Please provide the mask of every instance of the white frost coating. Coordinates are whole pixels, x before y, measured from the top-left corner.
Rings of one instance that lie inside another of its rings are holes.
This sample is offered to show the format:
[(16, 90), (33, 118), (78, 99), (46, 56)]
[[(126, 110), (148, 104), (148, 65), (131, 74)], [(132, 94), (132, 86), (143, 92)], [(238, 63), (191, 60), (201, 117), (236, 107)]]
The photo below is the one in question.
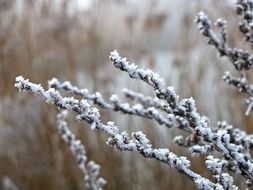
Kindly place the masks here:
[[(157, 82), (155, 74), (149, 71), (146, 72), (137, 69), (136, 72), (140, 74), (140, 79), (145, 81), (149, 84), (156, 90), (157, 96), (163, 99), (166, 99), (171, 108), (170, 113), (166, 121), (164, 118), (155, 108), (141, 109), (140, 105), (134, 109), (126, 103), (121, 103), (118, 97), (114, 95), (111, 99), (113, 104), (107, 104), (110, 109), (119, 110), (125, 113), (136, 115), (153, 119), (160, 123), (170, 127), (175, 125), (175, 121), (179, 124), (181, 129), (188, 129), (188, 131), (199, 137), (199, 142), (211, 143), (211, 147), (222, 153), (234, 163), (234, 168), (238, 171), (244, 172), (247, 179), (252, 180), (253, 164), (247, 153), (242, 152), (243, 147), (241, 145), (230, 143), (231, 141), (230, 135), (227, 134), (226, 130), (220, 130), (216, 131), (211, 128), (209, 123), (205, 117), (200, 116), (196, 109), (195, 102), (192, 98), (184, 99), (179, 102), (178, 97), (173, 88), (161, 88), (161, 83)], [(143, 146), (139, 146), (139, 150), (135, 140), (138, 135), (132, 136), (134, 139), (131, 140), (126, 133), (119, 134), (116, 126), (105, 125), (100, 122), (100, 116), (98, 110), (90, 107), (89, 103), (86, 101), (79, 101), (73, 98), (63, 98), (57, 90), (57, 87), (51, 88), (46, 92), (40, 85), (33, 84), (21, 77), (18, 77), (15, 86), (22, 90), (32, 91), (32, 92), (45, 98), (47, 102), (52, 103), (63, 109), (73, 110), (78, 113), (77, 119), (84, 120), (90, 124), (92, 129), (100, 129), (112, 136), (108, 141), (109, 144), (120, 150), (125, 150), (138, 151), (147, 157), (153, 154), (150, 148), (143, 148)], [(87, 99), (93, 101), (97, 104), (105, 105), (104, 101), (99, 93), (95, 93), (95, 95), (84, 94), (80, 94), (80, 90), (76, 87), (74, 89), (70, 83), (62, 83), (64, 84), (62, 88), (69, 91), (74, 91), (77, 95), (87, 96)], [(54, 78), (54, 83), (49, 83), (55, 87), (57, 83)], [(195, 142), (193, 140), (189, 140), (190, 144)], [(198, 146), (193, 147), (197, 151)], [(125, 65), (127, 68), (127, 64), (125, 61)], [(142, 75), (143, 72), (146, 74)], [(202, 147), (207, 148), (208, 146)]]
[[(165, 163), (174, 168), (179, 172), (187, 176), (195, 182), (197, 178), (197, 181), (205, 181), (206, 185), (201, 189), (208, 190), (212, 189), (218, 185), (205, 178), (194, 172), (189, 168), (190, 162), (184, 157), (179, 157), (167, 149), (154, 149), (145, 135), (141, 131), (132, 133), (131, 137), (125, 132), (120, 133), (117, 126), (114, 125), (114, 123), (110, 122), (108, 124), (103, 124), (100, 120), (100, 114), (94, 109), (89, 105), (87, 101), (80, 101), (73, 98), (64, 98), (67, 100), (63, 101), (63, 98), (58, 91), (54, 90), (50, 90), (46, 91), (42, 88), (38, 93), (37, 88), (32, 87), (37, 86), (27, 80), (23, 79), (22, 80), (18, 80), (16, 85), (23, 91), (30, 91), (44, 98), (49, 103), (55, 104), (58, 108), (71, 110), (75, 112), (80, 116), (79, 118), (83, 120), (92, 125), (96, 125), (96, 129), (100, 129), (110, 136), (107, 143), (117, 149), (123, 151), (135, 151), (147, 158), (153, 158)], [(71, 139), (74, 137), (71, 135)], [(79, 142), (75, 144), (80, 144)]]
[(196, 144), (189, 148), (191, 152), (193, 155), (200, 154), (209, 154), (210, 150), (211, 152), (213, 148), (213, 146), (209, 144), (205, 145), (200, 145)]
[[(144, 108), (142, 104), (138, 104), (131, 106), (130, 104), (126, 103), (122, 103), (118, 96), (114, 93), (110, 98), (110, 103), (106, 102), (103, 98), (101, 94), (97, 92), (94, 94), (90, 94), (87, 89), (79, 89), (78, 87), (74, 86), (69, 82), (60, 83), (57, 79), (54, 78), (48, 82), (49, 86), (57, 90), (61, 90), (60, 89), (68, 91), (69, 93), (81, 96), (86, 99), (91, 101), (92, 103), (97, 105), (102, 108), (111, 109), (115, 111), (119, 111), (125, 114), (140, 116), (148, 119), (152, 119), (159, 123), (160, 125), (164, 125), (170, 128), (175, 126), (175, 118), (172, 117), (172, 115), (165, 116), (163, 113), (161, 113), (153, 107)], [(93, 129), (97, 126), (94, 124), (95, 125), (91, 125), (92, 130)], [(77, 116), (77, 119), (80, 119), (80, 116)]]
[(132, 91), (128, 89), (124, 89), (123, 91), (126, 97), (133, 100), (134, 101), (139, 102), (145, 106), (148, 106), (155, 107), (155, 108), (163, 110), (166, 105), (166, 103), (165, 102), (161, 100), (156, 97), (154, 97), (144, 96), (143, 94)]
[(209, 181), (205, 179), (197, 178), (196, 177), (195, 181), (194, 181), (198, 189), (211, 189), (209, 190), (213, 189), (218, 190), (223, 190), (224, 188), (220, 185), (218, 184), (216, 187), (210, 186)]
[[(234, 162), (234, 166), (237, 170), (236, 171), (240, 170), (245, 173), (248, 179), (252, 180), (253, 165), (247, 154), (241, 151), (243, 146), (230, 143), (230, 136), (226, 134), (226, 130), (221, 130), (215, 131), (209, 126), (210, 124), (205, 117), (200, 116), (196, 109), (195, 102), (192, 98), (182, 100), (178, 103), (178, 97), (173, 88), (169, 88), (157, 90), (155, 85), (153, 90), (159, 91), (156, 95), (167, 96), (163, 98), (172, 102), (171, 107), (173, 114), (169, 114), (167, 122), (164, 118), (155, 108), (141, 109), (140, 105), (134, 109), (126, 103), (121, 103), (118, 97), (115, 95), (111, 97), (112, 105), (111, 109), (115, 110), (119, 110), (125, 113), (141, 116), (157, 120), (160, 124), (164, 124), (167, 126), (175, 126), (175, 121), (186, 128), (180, 127), (183, 129), (192, 129), (187, 131), (189, 131), (200, 137), (200, 142), (203, 141), (207, 143), (211, 143), (211, 147), (221, 152)], [(32, 91), (36, 94), (45, 98), (47, 102), (52, 103), (63, 109), (67, 109), (72, 110), (78, 113), (77, 119), (84, 120), (90, 124), (92, 129), (100, 129), (113, 136), (108, 141), (109, 144), (120, 150), (125, 150), (138, 151), (147, 157), (152, 155), (151, 149), (147, 148), (143, 149), (143, 146), (139, 146), (140, 150), (133, 139), (131, 141), (126, 133), (119, 134), (115, 126), (105, 125), (100, 122), (100, 116), (98, 110), (90, 107), (89, 103), (86, 101), (79, 101), (73, 98), (63, 98), (57, 90), (50, 88), (47, 92), (39, 85), (33, 84), (21, 77), (18, 76), (16, 86), (23, 90), (27, 90)], [(98, 99), (89, 98), (97, 102), (100, 97), (100, 102), (104, 102), (100, 94), (96, 93), (94, 97)], [(71, 86), (69, 83), (65, 83), (66, 89), (70, 90)], [(78, 88), (74, 88), (77, 94), (79, 92)], [(136, 140), (136, 135), (132, 137)], [(198, 146), (195, 146), (195, 150), (197, 150)], [(160, 155), (156, 159), (160, 159), (161, 153)], [(146, 78), (141, 78), (142, 80), (146, 80)], [(150, 78), (150, 75), (145, 77)], [(127, 142), (127, 144), (121, 144)]]
[(110, 54), (110, 58), (115, 66), (115, 67), (119, 68), (124, 71), (128, 72), (128, 73), (131, 78), (142, 79), (147, 83), (158, 89), (163, 89), (165, 85), (164, 80), (161, 78), (160, 78), (158, 74), (149, 69), (148, 70), (138, 69), (138, 68), (134, 63), (130, 64), (129, 63), (126, 58), (121, 58), (116, 50), (115, 50)]
[[(248, 152), (242, 152), (242, 146), (238, 144), (231, 143), (230, 135), (226, 131), (218, 130), (216, 131), (211, 128), (209, 120), (199, 114), (195, 105), (195, 101), (191, 98), (187, 99), (183, 99), (182, 101), (178, 102), (178, 96), (175, 92), (173, 88), (165, 88), (164, 83), (160, 83), (160, 78), (156, 75), (148, 70), (137, 69), (134, 71), (138, 73), (138, 77), (132, 76), (129, 72), (128, 66), (129, 66), (128, 62), (122, 59), (117, 52), (112, 52), (110, 58), (116, 68), (118, 68), (123, 71), (127, 72), (131, 78), (136, 78), (142, 80), (148, 84), (153, 87), (156, 92), (157, 97), (161, 99), (165, 99), (171, 107), (170, 111), (173, 110), (173, 114), (176, 116), (177, 120), (182, 125), (187, 122), (190, 127), (187, 128), (184, 126), (185, 129), (189, 129), (189, 131), (200, 137), (200, 142), (203, 141), (212, 145), (211, 147), (220, 152), (232, 161), (236, 163), (237, 167), (242, 173), (246, 173), (246, 179), (253, 181), (253, 161), (250, 157)], [(211, 24), (204, 12), (200, 12), (197, 17), (196, 21), (199, 25), (200, 31), (212, 38), (212, 43), (217, 44), (219, 42), (215, 35), (212, 31), (209, 31)], [(207, 31), (211, 33), (206, 34)], [(251, 103), (250, 108), (251, 110)]]
[(228, 167), (230, 163), (226, 160), (217, 158), (214, 158), (214, 157), (210, 155), (211, 156), (207, 156), (206, 164), (208, 169), (212, 172), (214, 177), (216, 181), (217, 182), (222, 185), (225, 189), (238, 190), (238, 187), (232, 184), (234, 183), (233, 177), (228, 174), (229, 173), (224, 172), (227, 167)]
[(228, 163), (229, 162), (225, 160), (221, 160), (217, 158), (212, 157), (214, 156), (208, 155), (210, 156), (207, 156), (206, 164), (208, 169), (212, 171), (212, 173), (217, 174), (223, 173), (221, 172), (227, 167)]
[[(125, 113), (139, 116), (155, 120), (159, 123), (171, 127), (178, 125), (182, 129), (192, 133), (183, 143), (179, 143), (182, 139), (177, 139), (178, 144), (185, 146), (189, 146), (193, 153), (207, 153), (215, 150), (221, 153), (232, 165), (229, 170), (236, 173), (240, 172), (249, 182), (253, 182), (253, 162), (249, 152), (249, 148), (252, 144), (252, 136), (246, 135), (239, 131), (231, 128), (222, 123), (222, 126), (216, 129), (212, 128), (209, 121), (206, 116), (201, 116), (197, 111), (194, 98), (180, 100), (173, 87), (165, 87), (162, 79), (152, 71), (139, 69), (133, 65), (129, 66), (128, 60), (119, 57), (118, 53), (113, 52), (110, 58), (116, 67), (128, 73), (130, 77), (142, 80), (152, 86), (158, 98), (166, 100), (169, 108), (168, 110), (164, 105), (162, 110), (168, 113), (167, 117), (154, 107), (145, 108), (140, 104), (131, 106), (127, 103), (121, 103), (120, 99), (115, 95), (111, 96), (110, 103), (105, 102), (100, 93), (88, 94), (86, 90), (82, 90), (73, 86), (68, 82), (60, 83), (55, 79), (48, 83), (51, 87), (46, 91), (39, 85), (31, 83), (22, 77), (17, 77), (15, 86), (24, 91), (31, 91), (36, 94), (41, 96), (49, 103), (53, 103), (62, 109), (66, 109), (75, 111), (79, 120), (84, 120), (90, 124), (92, 129), (100, 129), (111, 136), (108, 141), (109, 144), (120, 150), (137, 151), (146, 157), (151, 157), (167, 163), (192, 179), (196, 179), (192, 173), (179, 167), (177, 164), (186, 168), (188, 167), (183, 158), (175, 162), (171, 162), (175, 156), (174, 154), (169, 154), (171, 159), (165, 161), (166, 155), (163, 150), (154, 149), (149, 145), (149, 141), (145, 141), (146, 137), (141, 132), (133, 133), (131, 139), (126, 132), (119, 133), (118, 128), (112, 123), (105, 124), (101, 123), (99, 111), (95, 108), (91, 107), (88, 100), (102, 108), (106, 108)], [(57, 89), (63, 89), (75, 94), (83, 96), (86, 100), (79, 101), (72, 97), (63, 98)], [(205, 187), (206, 183), (200, 183), (199, 187)], [(241, 134), (248, 138), (238, 138)], [(221, 174), (219, 180), (225, 179)], [(218, 184), (222, 184), (220, 181)]]
[(234, 77), (227, 71), (227, 73), (226, 71), (223, 77), (223, 80), (228, 84), (233, 86), (239, 90), (237, 91), (250, 95), (248, 96), (250, 97), (245, 99), (245, 104), (246, 102), (247, 108), (245, 114), (247, 116), (249, 115), (252, 110), (253, 104), (253, 84), (251, 84), (245, 76), (246, 75), (242, 75), (238, 78)]
[(133, 106), (133, 109), (138, 111), (142, 111), (143, 109), (143, 105), (139, 104), (137, 104)]
[(117, 95), (115, 94), (114, 94), (110, 97), (110, 101), (114, 103), (115, 102), (119, 102), (119, 99)]
[(58, 114), (57, 119), (58, 117), (57, 124), (58, 122), (57, 128), (62, 138), (68, 145), (73, 155), (75, 156), (78, 163), (79, 168), (80, 168), (84, 175), (85, 182), (87, 189), (92, 190), (102, 190), (104, 185), (106, 184), (106, 181), (102, 178), (98, 178), (100, 170), (100, 166), (95, 163), (94, 161), (89, 161), (87, 164), (87, 156), (86, 152), (85, 147), (81, 142), (71, 131), (68, 126), (66, 120), (68, 114), (66, 110)]
[(174, 137), (173, 142), (178, 143), (176, 144), (180, 144), (184, 141), (184, 137), (182, 135), (178, 135)]

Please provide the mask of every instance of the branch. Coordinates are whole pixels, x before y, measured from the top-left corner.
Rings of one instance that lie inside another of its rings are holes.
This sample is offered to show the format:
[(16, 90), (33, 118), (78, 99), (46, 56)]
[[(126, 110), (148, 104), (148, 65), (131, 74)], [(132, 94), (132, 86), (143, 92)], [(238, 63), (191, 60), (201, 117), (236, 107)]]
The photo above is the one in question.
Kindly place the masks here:
[(57, 90), (51, 88), (45, 91), (41, 86), (30, 82), (26, 79), (20, 76), (16, 78), (16, 82), (15, 86), (21, 91), (30, 91), (37, 95), (38, 95), (45, 99), (49, 103), (56, 105), (58, 108), (63, 109), (71, 110), (77, 113), (77, 119), (86, 121), (90, 125), (92, 129), (98, 129), (104, 132), (110, 136), (107, 142), (110, 146), (112, 146), (118, 150), (123, 151), (133, 151), (137, 152), (146, 158), (155, 159), (164, 163), (174, 168), (179, 172), (187, 176), (196, 184), (197, 188), (202, 190), (219, 189), (223, 189), (223, 187), (219, 184), (214, 183), (207, 179), (201, 176), (190, 169), (190, 161), (183, 157), (179, 157), (167, 149), (159, 149), (153, 148), (149, 141), (146, 137), (141, 131), (132, 133), (132, 138), (130, 138), (126, 131), (120, 133), (118, 127), (112, 122), (107, 122), (107, 124), (103, 124), (100, 120), (100, 115), (97, 109), (90, 106), (87, 100), (78, 100), (71, 97), (63, 98)]
[(173, 116), (172, 114), (166, 115), (163, 114), (159, 112), (160, 111), (153, 107), (144, 108), (141, 104), (137, 104), (132, 106), (130, 104), (121, 102), (117, 95), (112, 95), (110, 98), (110, 102), (105, 101), (101, 94), (98, 92), (92, 94), (86, 89), (81, 89), (76, 86), (74, 86), (69, 82), (68, 81), (61, 83), (56, 78), (52, 78), (48, 83), (49, 88), (53, 88), (57, 90), (64, 90), (72, 94), (80, 96), (85, 99), (89, 100), (89, 101), (103, 109), (109, 109), (117, 112), (118, 111), (125, 114), (133, 115), (138, 116), (152, 120), (155, 120), (158, 124), (163, 125), (164, 125), (169, 128), (176, 126), (176, 120)]
[(89, 161), (87, 164), (87, 156), (86, 152), (85, 147), (81, 142), (79, 139), (77, 139), (74, 133), (72, 133), (67, 124), (66, 120), (68, 113), (66, 110), (60, 112), (57, 116), (57, 127), (58, 131), (61, 136), (61, 137), (68, 145), (71, 151), (76, 158), (77, 162), (78, 162), (78, 166), (83, 173), (86, 186), (87, 190), (103, 190), (103, 186), (107, 183), (106, 182), (103, 178), (98, 178), (100, 171), (100, 166), (93, 161)]
[(200, 115), (197, 111), (194, 99), (193, 98), (185, 99), (179, 101), (179, 97), (171, 87), (165, 89), (165, 85), (163, 81), (159, 76), (159, 75), (149, 70), (138, 69), (137, 65), (129, 64), (126, 58), (121, 58), (118, 53), (115, 51), (111, 53), (110, 58), (115, 67), (123, 71), (127, 72), (130, 78), (139, 79), (145, 82), (151, 86), (156, 91), (157, 97), (161, 99), (165, 99), (170, 106), (173, 113), (174, 114), (189, 122), (190, 126), (194, 131), (193, 133), (206, 143), (211, 143), (217, 151), (222, 153), (225, 158), (230, 159), (231, 162), (235, 162), (244, 177), (249, 180), (253, 182), (253, 161), (248, 153), (243, 151), (245, 151), (243, 146), (232, 143), (230, 136), (226, 130), (218, 130), (216, 131), (210, 127), (210, 124), (207, 118)]

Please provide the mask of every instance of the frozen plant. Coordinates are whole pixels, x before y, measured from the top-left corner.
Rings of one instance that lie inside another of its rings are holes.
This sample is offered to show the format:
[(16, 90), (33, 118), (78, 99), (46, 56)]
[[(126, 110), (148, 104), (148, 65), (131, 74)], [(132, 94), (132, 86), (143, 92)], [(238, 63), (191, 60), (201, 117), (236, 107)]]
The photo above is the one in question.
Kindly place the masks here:
[(103, 178), (98, 178), (100, 167), (101, 166), (97, 165), (94, 161), (91, 161), (87, 162), (87, 156), (86, 152), (85, 147), (81, 142), (80, 140), (76, 138), (75, 134), (72, 133), (67, 124), (67, 123), (66, 119), (68, 114), (67, 110), (65, 110), (60, 112), (57, 116), (58, 120), (57, 121), (57, 128), (59, 133), (62, 138), (68, 145), (73, 154), (76, 158), (78, 165), (78, 166), (84, 174), (85, 185), (86, 185), (87, 190), (103, 190), (103, 186), (107, 183), (106, 182)]
[(194, 181), (199, 189), (222, 189), (222, 186), (220, 184), (214, 183), (198, 174), (190, 169), (190, 161), (184, 157), (180, 157), (176, 155), (166, 148), (153, 148), (146, 136), (140, 131), (131, 133), (131, 138), (126, 131), (120, 132), (117, 126), (111, 121), (109, 121), (105, 124), (101, 122), (100, 118), (100, 114), (97, 108), (91, 106), (86, 99), (78, 100), (73, 97), (62, 97), (59, 91), (53, 88), (49, 88), (48, 90), (44, 90), (40, 85), (29, 82), (29, 80), (20, 76), (16, 78), (16, 82), (15, 86), (19, 88), (22, 91), (30, 91), (37, 95), (38, 95), (45, 99), (47, 102), (55, 105), (59, 108), (65, 110), (71, 110), (77, 113), (76, 119), (83, 120), (91, 125), (91, 129), (98, 129), (104, 132), (109, 135), (107, 142), (107, 144), (113, 147), (118, 150), (123, 151), (135, 151), (147, 158), (152, 158), (167, 164), (175, 169), (182, 174), (187, 175), (190, 179)]
[[(231, 72), (226, 71), (223, 77), (224, 81), (229, 84), (237, 88), (241, 92), (248, 94), (249, 97), (244, 100), (247, 106), (246, 115), (248, 115), (252, 109), (253, 105), (253, 86), (248, 80), (246, 73), (246, 71), (253, 69), (253, 55), (249, 51), (234, 47), (230, 47), (228, 43), (227, 30), (227, 21), (220, 18), (215, 22), (215, 26), (219, 29), (219, 33), (215, 33), (212, 23), (204, 12), (199, 12), (196, 18), (196, 22), (199, 30), (203, 35), (207, 39), (208, 43), (216, 49), (221, 57), (223, 56), (228, 58), (228, 59), (238, 73), (239, 76), (236, 77), (229, 73)], [(237, 0), (236, 4), (236, 12), (238, 16), (242, 18), (238, 25), (239, 30), (243, 35), (246, 42), (249, 42), (252, 50), (253, 46), (253, 0)]]
[[(48, 83), (48, 89), (44, 89), (40, 84), (33, 83), (21, 76), (16, 77), (16, 81), (15, 86), (21, 91), (29, 91), (43, 98), (48, 103), (53, 104), (63, 111), (58, 117), (58, 122), (61, 135), (68, 143), (77, 160), (82, 162), (81, 166), (88, 178), (85, 178), (88, 185), (93, 184), (98, 185), (102, 189), (101, 180), (96, 180), (98, 173), (89, 173), (89, 167), (94, 168), (94, 164), (86, 165), (86, 154), (84, 148), (67, 127), (65, 119), (65, 110), (76, 112), (76, 119), (80, 121), (84, 121), (90, 125), (92, 129), (100, 130), (108, 135), (107, 144), (120, 151), (134, 151), (146, 158), (154, 159), (170, 166), (180, 173), (187, 176), (195, 183), (197, 188), (203, 190), (209, 190), (213, 189), (220, 190), (231, 190), (240, 189), (234, 183), (234, 177), (237, 175), (243, 176), (246, 187), (253, 187), (253, 160), (251, 155), (251, 151), (253, 146), (253, 135), (247, 133), (239, 128), (235, 128), (226, 121), (218, 122), (216, 126), (211, 126), (209, 118), (200, 114), (197, 109), (195, 101), (192, 97), (181, 99), (172, 86), (167, 86), (162, 78), (156, 73), (151, 70), (140, 69), (134, 63), (130, 63), (126, 58), (121, 57), (117, 51), (112, 51), (109, 57), (113, 65), (118, 69), (128, 74), (130, 78), (142, 81), (151, 87), (154, 91), (155, 97), (149, 97), (142, 94), (126, 89), (124, 92), (126, 99), (133, 101), (134, 105), (123, 101), (116, 95), (112, 95), (109, 101), (105, 100), (99, 92), (91, 93), (86, 89), (82, 89), (68, 82), (61, 82), (55, 78), (51, 79)], [(214, 179), (209, 179), (197, 173), (191, 169), (191, 162), (185, 157), (176, 155), (167, 148), (154, 148), (146, 135), (141, 131), (134, 132), (130, 135), (125, 131), (121, 132), (116, 124), (111, 121), (104, 123), (101, 120), (99, 109), (106, 109), (149, 119), (154, 121), (169, 128), (175, 127), (188, 133), (188, 136), (176, 136), (173, 141), (180, 146), (188, 148), (193, 155), (204, 155), (206, 158), (205, 164), (212, 175)], [(227, 22), (221, 18), (217, 20), (216, 25), (219, 30), (218, 35), (212, 28), (212, 24), (208, 17), (204, 12), (200, 12), (197, 16), (196, 20), (199, 30), (207, 39), (209, 44), (216, 48), (221, 56), (226, 56), (239, 74), (239, 77), (234, 77), (228, 72), (225, 73), (224, 77), (225, 82), (238, 88), (240, 92), (248, 93), (249, 97), (245, 101), (247, 105), (246, 115), (249, 115), (252, 110), (253, 104), (253, 86), (248, 80), (246, 76), (246, 70), (250, 70), (253, 66), (253, 56), (248, 51), (230, 47), (227, 42)], [(253, 41), (252, 29), (253, 30), (252, 16), (253, 4), (251, 0), (238, 0), (236, 4), (237, 14), (243, 17), (243, 21), (239, 23), (239, 29), (252, 47)], [(63, 96), (63, 91), (68, 92), (69, 96)], [(80, 100), (72, 96), (81, 96)]]

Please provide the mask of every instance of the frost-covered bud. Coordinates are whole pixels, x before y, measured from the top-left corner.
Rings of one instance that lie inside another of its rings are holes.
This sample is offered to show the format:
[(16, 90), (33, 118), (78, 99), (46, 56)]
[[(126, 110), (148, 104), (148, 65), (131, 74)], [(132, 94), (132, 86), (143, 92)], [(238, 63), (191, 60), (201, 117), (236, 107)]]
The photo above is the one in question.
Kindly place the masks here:
[(207, 144), (209, 145), (200, 145), (196, 144), (198, 145), (193, 145), (190, 149), (190, 150), (192, 154), (192, 155), (205, 154), (209, 154), (210, 152), (214, 150), (214, 149), (213, 145)]
[(227, 21), (221, 18), (220, 18), (216, 20), (215, 25), (216, 25), (220, 28), (226, 27), (227, 23)]
[(201, 31), (199, 32), (202, 32), (204, 36), (208, 36), (208, 32), (211, 27), (211, 23), (208, 18), (208, 17), (205, 13), (201, 11), (201, 13), (200, 11), (195, 19), (195, 21), (198, 25), (198, 29)]
[(210, 155), (206, 157), (206, 163), (207, 167), (213, 174), (218, 175), (216, 174), (221, 174), (223, 171), (228, 165), (228, 161), (224, 160), (221, 160), (217, 158), (215, 158), (211, 155)]
[(177, 135), (179, 136), (174, 137), (173, 142), (179, 145), (179, 146), (183, 146), (184, 144), (184, 137), (181, 135)]

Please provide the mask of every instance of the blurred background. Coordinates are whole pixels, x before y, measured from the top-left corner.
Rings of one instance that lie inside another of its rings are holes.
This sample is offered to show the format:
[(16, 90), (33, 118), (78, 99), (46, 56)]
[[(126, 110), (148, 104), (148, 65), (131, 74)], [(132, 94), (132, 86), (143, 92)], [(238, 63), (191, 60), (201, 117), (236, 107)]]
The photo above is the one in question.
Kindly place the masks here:
[[(109, 53), (115, 49), (142, 68), (149, 68), (160, 74), (168, 85), (173, 85), (182, 98), (193, 96), (197, 101), (197, 107), (202, 114), (209, 116), (213, 125), (218, 121), (225, 120), (237, 127), (244, 129), (248, 132), (252, 132), (252, 118), (244, 116), (245, 108), (242, 104), (243, 96), (239, 95), (237, 91), (228, 87), (222, 80), (223, 73), (227, 70), (234, 71), (225, 58), (219, 59), (215, 50), (208, 46), (204, 38), (200, 35), (194, 22), (196, 14), (201, 10), (206, 11), (213, 20), (221, 17), (229, 20), (229, 42), (231, 46), (242, 46), (248, 48), (247, 44), (242, 43), (242, 36), (237, 30), (238, 17), (236, 17), (232, 1), (208, 0), (141, 0), (137, 1), (131, 0), (0, 0), (0, 182), (0, 189), (4, 189), (6, 182), (12, 181), (19, 190), (77, 190), (85, 189), (83, 177), (77, 166), (76, 162), (67, 146), (59, 136), (55, 127), (57, 110), (54, 106), (47, 105), (41, 98), (28, 93), (19, 93), (14, 86), (14, 80), (17, 75), (22, 75), (34, 82), (41, 83), (46, 89), (48, 80), (55, 77), (62, 81), (68, 80), (82, 88), (88, 88), (91, 92), (100, 91), (105, 98), (109, 98), (111, 94), (115, 93), (122, 96), (122, 91), (124, 87), (149, 95), (154, 95), (150, 87), (140, 82), (129, 79), (126, 73), (122, 73), (114, 68), (108, 59)], [(136, 153), (128, 152), (119, 152), (106, 145), (106, 136), (98, 131), (93, 131), (84, 123), (78, 124), (72, 115), (69, 120), (72, 129), (86, 146), (89, 158), (101, 165), (101, 176), (108, 180), (105, 189), (139, 190), (146, 189), (196, 189), (192, 182), (166, 165), (153, 160), (145, 159)], [(175, 129), (168, 129), (151, 121), (144, 120), (140, 118), (103, 111), (103, 121), (114, 120), (121, 130), (133, 131), (142, 130), (152, 141), (155, 147), (168, 147), (177, 154), (187, 156), (192, 162), (193, 169), (205, 176), (210, 176), (205, 167), (202, 157), (191, 157), (188, 151), (173, 144), (173, 137), (182, 132)]]

